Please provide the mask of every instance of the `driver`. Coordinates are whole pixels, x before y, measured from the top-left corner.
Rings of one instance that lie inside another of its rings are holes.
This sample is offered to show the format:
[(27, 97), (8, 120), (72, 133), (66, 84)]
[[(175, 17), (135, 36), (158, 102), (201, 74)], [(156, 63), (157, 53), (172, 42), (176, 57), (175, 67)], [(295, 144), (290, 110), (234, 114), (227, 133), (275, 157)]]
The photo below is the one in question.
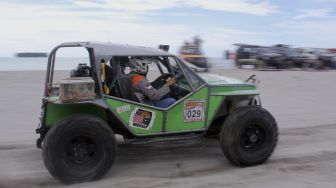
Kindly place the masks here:
[(171, 91), (169, 86), (174, 85), (176, 82), (175, 78), (171, 78), (171, 79), (166, 81), (166, 82), (161, 88), (157, 89), (153, 88), (151, 84), (146, 77), (148, 70), (148, 64), (152, 63), (154, 59), (148, 58), (131, 58), (130, 61), (131, 77), (133, 89), (135, 93), (136, 96), (143, 102), (150, 105), (154, 105), (156, 107), (162, 108), (166, 108), (175, 103), (177, 101), (173, 98), (163, 98)]

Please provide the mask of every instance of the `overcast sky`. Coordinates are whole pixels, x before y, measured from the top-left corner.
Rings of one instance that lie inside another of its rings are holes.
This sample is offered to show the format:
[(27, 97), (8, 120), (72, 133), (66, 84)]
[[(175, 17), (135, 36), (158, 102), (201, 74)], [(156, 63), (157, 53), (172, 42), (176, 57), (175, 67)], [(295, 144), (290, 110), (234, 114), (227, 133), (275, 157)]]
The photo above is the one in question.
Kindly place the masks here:
[(232, 43), (247, 43), (265, 45), (280, 44), (289, 44), (299, 47), (336, 47), (336, 0), (275, 0), (271, 1), (265, 0), (53, 0), (0, 0), (0, 56), (12, 56), (14, 52), (33, 51), (49, 52), (56, 45), (63, 42), (78, 41), (105, 41), (155, 47), (159, 44), (170, 44), (174, 54), (183, 41), (197, 35), (204, 39), (204, 50), (207, 55), (220, 57), (225, 49), (233, 49)]

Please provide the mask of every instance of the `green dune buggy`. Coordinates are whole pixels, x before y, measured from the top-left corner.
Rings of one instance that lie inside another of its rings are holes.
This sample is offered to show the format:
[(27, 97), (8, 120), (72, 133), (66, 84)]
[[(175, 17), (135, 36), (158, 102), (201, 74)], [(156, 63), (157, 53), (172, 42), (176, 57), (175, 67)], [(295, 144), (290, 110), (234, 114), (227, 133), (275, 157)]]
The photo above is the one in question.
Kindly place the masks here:
[[(220, 146), (224, 154), (234, 165), (241, 166), (257, 165), (265, 162), (273, 152), (276, 146), (278, 138), (278, 129), (276, 121), (270, 113), (261, 107), (259, 95), (252, 77), (244, 82), (239, 80), (211, 74), (198, 74), (177, 57), (163, 50), (151, 48), (107, 43), (85, 42), (78, 42), (74, 43), (64, 43), (54, 48), (49, 54), (40, 124), (36, 131), (40, 135), (37, 141), (37, 147), (42, 149), (44, 163), (51, 175), (65, 183), (70, 183), (94, 180), (103, 176), (110, 168), (114, 161), (117, 147), (115, 135), (121, 135), (125, 140), (133, 142), (161, 137), (167, 138), (191, 135), (210, 136), (219, 137)], [(130, 57), (149, 57), (153, 59), (147, 77), (152, 79), (152, 86), (159, 88), (164, 84), (168, 78), (175, 77), (177, 81), (171, 88), (169, 96), (175, 98), (177, 102), (168, 108), (163, 109), (144, 104), (133, 93), (131, 79), (129, 75), (129, 62)], [(88, 64), (79, 64), (77, 68), (68, 73), (70, 75), (54, 84), (54, 71), (57, 60), (56, 51), (67, 48), (83, 48), (88, 54)]]

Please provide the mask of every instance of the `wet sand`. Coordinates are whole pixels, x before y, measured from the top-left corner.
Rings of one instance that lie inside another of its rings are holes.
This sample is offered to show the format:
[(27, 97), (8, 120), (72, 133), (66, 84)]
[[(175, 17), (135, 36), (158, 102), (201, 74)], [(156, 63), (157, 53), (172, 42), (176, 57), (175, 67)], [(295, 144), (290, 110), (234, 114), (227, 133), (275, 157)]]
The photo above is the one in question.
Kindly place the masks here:
[(253, 74), (257, 74), (261, 82), (259, 86), (263, 106), (273, 114), (278, 122), (280, 130), (280, 140), (276, 151), (269, 161), (263, 165), (246, 168), (239, 168), (231, 165), (222, 154), (217, 139), (197, 139), (185, 141), (167, 141), (151, 143), (131, 144), (127, 145), (120, 142), (117, 157), (115, 164), (105, 177), (98, 181), (66, 186), (54, 179), (45, 168), (42, 159), (41, 150), (34, 147), (37, 136), (34, 131), (38, 124), (38, 119), (43, 91), (45, 72), (41, 71), (0, 72), (0, 111), (0, 188), (7, 187), (19, 188), (34, 187), (164, 187), (296, 187), (334, 187), (336, 171), (336, 94), (336, 72), (304, 71), (263, 71), (241, 70), (212, 70), (216, 72), (228, 76), (244, 79)]

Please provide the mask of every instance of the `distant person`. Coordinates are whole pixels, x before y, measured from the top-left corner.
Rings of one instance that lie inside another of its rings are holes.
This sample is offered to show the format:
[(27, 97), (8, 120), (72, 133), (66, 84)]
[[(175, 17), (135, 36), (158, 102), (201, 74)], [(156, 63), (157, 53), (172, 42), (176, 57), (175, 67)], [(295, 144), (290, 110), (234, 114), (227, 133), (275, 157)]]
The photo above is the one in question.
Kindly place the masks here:
[(202, 38), (201, 40), (199, 36), (195, 36), (194, 39), (194, 45), (198, 48), (200, 48), (202, 41), (203, 43)]

